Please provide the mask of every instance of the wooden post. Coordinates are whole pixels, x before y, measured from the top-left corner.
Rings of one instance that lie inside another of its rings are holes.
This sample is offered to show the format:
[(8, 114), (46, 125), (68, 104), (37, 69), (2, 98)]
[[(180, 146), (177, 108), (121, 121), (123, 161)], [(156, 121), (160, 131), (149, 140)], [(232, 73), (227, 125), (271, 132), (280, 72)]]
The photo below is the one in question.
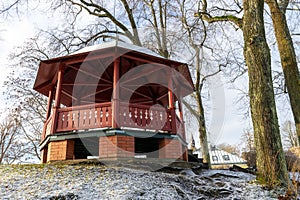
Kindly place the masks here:
[(63, 66), (65, 65), (60, 64), (58, 72), (56, 87), (55, 100), (55, 104), (53, 110), (53, 116), (52, 114), (53, 119), (53, 123), (52, 125), (50, 134), (51, 134), (55, 133), (57, 124), (58, 116), (58, 110), (60, 107), (61, 94), (62, 88), (63, 70)]
[(50, 115), (51, 111), (52, 104), (53, 98), (54, 87), (52, 87), (50, 91), (49, 89), (48, 97), (47, 110), (46, 117), (45, 121), (47, 121)]
[(179, 116), (181, 125), (182, 133), (182, 139), (185, 140), (186, 140), (185, 131), (185, 126), (184, 122), (185, 124), (183, 117), (183, 112), (182, 107), (181, 96), (178, 100), (178, 102)]
[(113, 81), (113, 86), (112, 103), (112, 128), (119, 128), (119, 86), (118, 82), (120, 77), (119, 72), (119, 67), (120, 61), (118, 57), (114, 62), (114, 66)]
[(168, 89), (168, 101), (169, 109), (173, 109), (174, 107), (174, 99), (172, 91), (169, 87)]
[(43, 140), (45, 138), (46, 134), (46, 128), (47, 128), (46, 124), (47, 126), (46, 122), (47, 122), (49, 118), (51, 113), (51, 109), (53, 97), (53, 86), (50, 91), (49, 89), (48, 98), (47, 107), (46, 118), (45, 118), (43, 130), (41, 140)]
[(63, 65), (60, 65), (59, 68), (56, 88), (55, 101), (55, 103), (54, 108), (58, 108), (60, 107), (61, 93), (62, 87), (63, 71)]
[(172, 133), (176, 133), (176, 116), (174, 104), (174, 98), (172, 90), (173, 89), (172, 76), (172, 72), (168, 73), (169, 77), (168, 78), (168, 104), (171, 115), (171, 131)]

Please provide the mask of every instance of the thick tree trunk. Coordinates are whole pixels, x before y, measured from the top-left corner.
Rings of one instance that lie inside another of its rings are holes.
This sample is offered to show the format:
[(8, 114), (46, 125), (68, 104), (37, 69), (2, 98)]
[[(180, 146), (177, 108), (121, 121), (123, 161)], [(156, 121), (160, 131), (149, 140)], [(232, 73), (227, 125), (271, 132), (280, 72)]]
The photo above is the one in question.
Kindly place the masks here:
[(263, 16), (264, 0), (248, 0), (244, 2), (243, 32), (244, 36), (244, 53), (249, 75), (249, 90), (251, 113), (253, 123), (255, 143), (257, 152), (257, 159), (258, 179), (266, 183), (270, 186), (277, 184), (286, 185), (288, 180), (286, 165), (281, 142), (277, 116), (274, 95), (271, 72), (271, 64), (270, 51), (266, 41), (265, 34)]
[(273, 23), (275, 31), (275, 34), (278, 45), (281, 61), (282, 66), (286, 84), (288, 91), (289, 97), (294, 118), (296, 127), (296, 130), (299, 142), (300, 144), (300, 86), (299, 82), (300, 78), (295, 52), (295, 50), (293, 46), (293, 42), (291, 37), (287, 23), (285, 13), (285, 8), (281, 9), (276, 1), (277, 0), (269, 0), (271, 1), (266, 1), (270, 9)]

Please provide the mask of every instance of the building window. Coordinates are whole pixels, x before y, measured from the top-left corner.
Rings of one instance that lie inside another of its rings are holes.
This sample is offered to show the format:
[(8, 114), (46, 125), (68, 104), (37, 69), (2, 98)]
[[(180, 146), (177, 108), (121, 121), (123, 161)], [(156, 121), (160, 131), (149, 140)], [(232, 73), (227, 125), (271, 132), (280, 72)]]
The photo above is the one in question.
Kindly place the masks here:
[(230, 157), (227, 155), (223, 155), (223, 159), (226, 161), (230, 160)]
[(218, 161), (218, 157), (216, 156), (212, 156), (212, 160), (214, 161)]

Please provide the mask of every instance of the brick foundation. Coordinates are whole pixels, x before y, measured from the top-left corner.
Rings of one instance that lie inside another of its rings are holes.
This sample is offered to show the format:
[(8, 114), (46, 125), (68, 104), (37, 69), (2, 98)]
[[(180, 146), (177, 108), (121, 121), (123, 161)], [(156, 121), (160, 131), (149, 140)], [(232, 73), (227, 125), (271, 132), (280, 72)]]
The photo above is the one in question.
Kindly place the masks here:
[[(135, 138), (131, 136), (117, 135), (112, 135), (114, 136), (99, 137), (99, 158), (131, 158), (135, 156)], [(75, 140), (65, 140), (61, 141), (52, 141), (45, 147), (41, 150), (42, 164), (50, 161), (54, 161), (75, 159), (75, 153), (74, 149), (75, 145)], [(163, 159), (181, 159), (187, 161), (188, 157), (186, 147), (182, 145), (180, 141), (177, 139), (161, 138), (163, 139), (156, 139), (158, 146), (153, 151), (157, 148), (158, 152), (157, 157)]]
[(41, 151), (41, 161), (42, 163), (46, 163), (47, 161), (48, 147), (44, 147)]
[(182, 145), (182, 152), (183, 150), (182, 158), (183, 160), (188, 162), (188, 150), (186, 146)]
[(126, 136), (116, 135), (115, 136), (101, 137), (99, 139), (99, 157), (102, 158), (109, 158), (128, 157), (134, 157), (135, 153), (133, 152), (135, 152), (134, 145), (135, 147), (134, 141), (134, 137), (130, 136)]
[(62, 160), (66, 160), (73, 159), (74, 155), (74, 141), (72, 140), (66, 140), (62, 141), (58, 141), (50, 142), (48, 146), (47, 158), (46, 160), (47, 162), (51, 161)]
[(170, 139), (164, 138), (159, 141), (159, 158), (166, 158), (179, 159), (183, 159), (183, 152), (182, 145), (180, 141), (175, 139)]

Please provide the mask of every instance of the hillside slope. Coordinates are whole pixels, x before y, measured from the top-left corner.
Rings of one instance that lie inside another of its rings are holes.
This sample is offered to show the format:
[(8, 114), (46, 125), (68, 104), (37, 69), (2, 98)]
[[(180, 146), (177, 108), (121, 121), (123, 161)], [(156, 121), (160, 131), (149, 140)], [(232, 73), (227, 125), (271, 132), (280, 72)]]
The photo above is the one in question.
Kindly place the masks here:
[(110, 167), (99, 165), (58, 165), (48, 164), (46, 165), (0, 165), (0, 199), (102, 199), (111, 199), (115, 200), (130, 199), (168, 199), (172, 200), (179, 199), (237, 199), (277, 199), (278, 194), (284, 193), (280, 190), (266, 191), (256, 184), (248, 183), (256, 177), (240, 172), (234, 172), (223, 170), (202, 171), (199, 175), (195, 175), (192, 171), (184, 170), (179, 175), (160, 172), (154, 172), (118, 167)]

